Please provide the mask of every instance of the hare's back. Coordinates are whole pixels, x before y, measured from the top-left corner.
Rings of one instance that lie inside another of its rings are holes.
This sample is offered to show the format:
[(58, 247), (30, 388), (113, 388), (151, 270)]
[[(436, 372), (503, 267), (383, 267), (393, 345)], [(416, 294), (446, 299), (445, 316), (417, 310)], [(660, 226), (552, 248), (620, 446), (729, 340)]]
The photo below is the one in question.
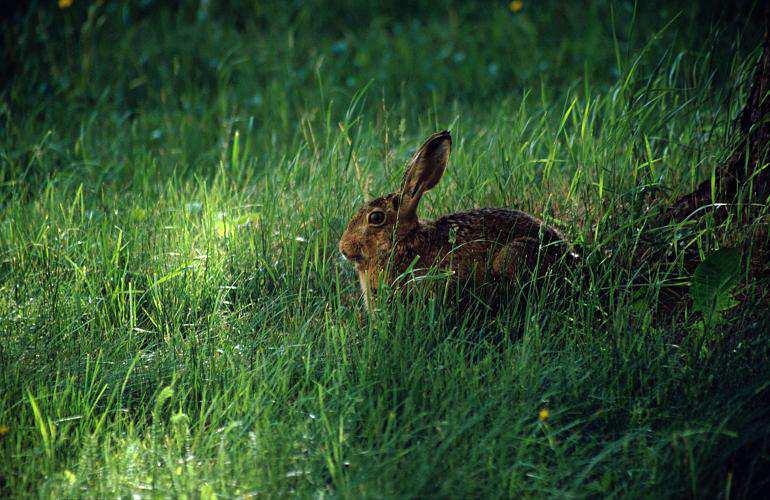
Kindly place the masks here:
[(498, 208), (481, 208), (447, 215), (435, 221), (436, 227), (440, 232), (445, 232), (449, 238), (459, 241), (474, 241), (482, 240), (500, 242), (500, 243), (526, 237), (541, 240), (545, 243), (551, 243), (564, 242), (564, 238), (560, 233), (532, 215), (518, 210)]

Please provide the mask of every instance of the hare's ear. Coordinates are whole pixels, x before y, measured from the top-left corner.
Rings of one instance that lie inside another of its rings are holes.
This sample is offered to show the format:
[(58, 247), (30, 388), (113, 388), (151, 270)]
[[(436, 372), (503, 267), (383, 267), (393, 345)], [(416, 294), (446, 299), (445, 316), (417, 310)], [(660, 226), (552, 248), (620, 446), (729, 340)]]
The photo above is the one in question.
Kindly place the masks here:
[(443, 131), (432, 134), (416, 152), (408, 167), (403, 180), (401, 191), (400, 215), (405, 218), (416, 217), (416, 209), (422, 195), (438, 183), (443, 174), (449, 158), (451, 147), (451, 135), (449, 131)]

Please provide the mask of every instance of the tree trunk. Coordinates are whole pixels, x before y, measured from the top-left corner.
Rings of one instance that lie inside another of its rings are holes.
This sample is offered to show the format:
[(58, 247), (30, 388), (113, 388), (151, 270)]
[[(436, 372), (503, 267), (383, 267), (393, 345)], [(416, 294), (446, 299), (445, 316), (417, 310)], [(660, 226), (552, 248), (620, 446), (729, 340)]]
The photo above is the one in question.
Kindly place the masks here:
[[(770, 168), (767, 168), (768, 159), (768, 145), (770, 141), (770, 7), (766, 7), (764, 15), (765, 30), (762, 55), (756, 67), (749, 97), (739, 117), (740, 137), (733, 153), (727, 161), (716, 169), (716, 183), (712, 194), (711, 179), (705, 180), (692, 192), (677, 199), (661, 218), (661, 223), (672, 223), (681, 222), (690, 217), (698, 210), (707, 207), (720, 207), (715, 214), (722, 219), (735, 204), (742, 187), (751, 187), (750, 197), (743, 202), (753, 201), (764, 204), (770, 194)], [(707, 210), (700, 210), (699, 214), (707, 213)]]

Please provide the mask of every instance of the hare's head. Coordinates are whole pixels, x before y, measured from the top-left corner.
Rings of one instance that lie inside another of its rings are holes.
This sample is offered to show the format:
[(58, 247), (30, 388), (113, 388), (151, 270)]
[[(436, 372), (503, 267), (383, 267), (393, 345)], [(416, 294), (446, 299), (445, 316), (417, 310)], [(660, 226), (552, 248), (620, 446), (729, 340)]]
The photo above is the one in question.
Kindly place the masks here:
[(350, 221), (339, 243), (339, 249), (346, 258), (356, 264), (356, 268), (361, 272), (381, 267), (386, 263), (394, 244), (406, 237), (420, 224), (416, 213), (418, 204), (422, 195), (437, 184), (443, 173), (449, 157), (451, 145), (451, 135), (447, 130), (433, 134), (417, 151), (408, 166), (400, 190), (372, 200), (363, 205)]

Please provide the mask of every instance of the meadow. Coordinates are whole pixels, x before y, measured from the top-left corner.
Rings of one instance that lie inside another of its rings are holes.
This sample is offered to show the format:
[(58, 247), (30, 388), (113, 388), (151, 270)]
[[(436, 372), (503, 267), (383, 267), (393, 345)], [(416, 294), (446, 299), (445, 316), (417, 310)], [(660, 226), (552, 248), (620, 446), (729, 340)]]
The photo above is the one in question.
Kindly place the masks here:
[[(747, 246), (724, 309), (707, 317), (689, 301), (692, 274), (681, 261), (686, 249), (706, 258), (720, 248), (735, 247), (755, 222), (732, 218), (664, 231), (672, 258), (652, 267), (634, 261), (642, 233), (654, 212), (708, 177), (732, 150), (735, 118), (746, 98), (762, 34), (755, 4), (648, 2), (437, 2), (387, 3), (299, 1), (59, 2), (11, 6), (2, 23), (4, 60), (0, 107), (0, 496), (79, 497), (490, 497), (746, 497), (770, 488), (770, 338), (767, 277), (750, 271)], [(586, 282), (567, 292), (555, 285), (531, 290), (491, 316), (464, 315), (440, 297), (384, 302), (368, 315), (351, 265), (340, 256), (336, 245), (349, 218), (364, 200), (396, 189), (409, 156), (429, 133), (450, 128), (455, 142), (446, 175), (420, 206), (423, 218), (482, 206), (507, 206), (537, 214), (562, 231), (584, 254)], [(671, 310), (659, 305), (671, 290), (681, 301)]]

